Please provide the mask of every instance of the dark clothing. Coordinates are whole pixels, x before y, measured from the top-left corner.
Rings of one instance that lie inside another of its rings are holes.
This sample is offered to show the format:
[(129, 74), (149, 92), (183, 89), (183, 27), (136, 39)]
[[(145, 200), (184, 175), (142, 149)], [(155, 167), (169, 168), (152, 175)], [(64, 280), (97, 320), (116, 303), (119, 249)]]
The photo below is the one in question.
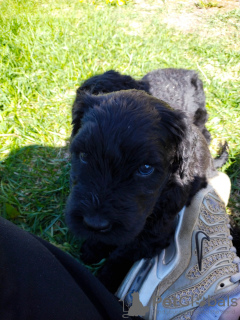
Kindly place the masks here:
[(20, 229), (10, 222), (0, 217), (0, 320), (74, 320), (123, 319), (123, 310), (116, 297), (109, 292), (87, 269), (70, 256), (51, 244)]

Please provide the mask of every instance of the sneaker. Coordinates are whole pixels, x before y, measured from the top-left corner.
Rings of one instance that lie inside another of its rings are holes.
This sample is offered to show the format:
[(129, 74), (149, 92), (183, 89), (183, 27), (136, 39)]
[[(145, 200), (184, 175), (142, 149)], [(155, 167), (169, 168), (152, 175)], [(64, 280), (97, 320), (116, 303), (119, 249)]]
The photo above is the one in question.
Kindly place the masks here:
[[(230, 192), (230, 181), (227, 175), (219, 172), (217, 176), (209, 180), (207, 188), (200, 190), (194, 197), (189, 207), (184, 207), (177, 217), (175, 234), (171, 244), (158, 255), (152, 259), (143, 259), (135, 263), (121, 285), (116, 294), (120, 300), (124, 301), (130, 307), (128, 315), (143, 316), (144, 319), (155, 320), (210, 320), (214, 319), (225, 320), (238, 320), (240, 315), (240, 261), (232, 244), (229, 220), (225, 207), (227, 204)], [(134, 305), (133, 297), (138, 303)]]

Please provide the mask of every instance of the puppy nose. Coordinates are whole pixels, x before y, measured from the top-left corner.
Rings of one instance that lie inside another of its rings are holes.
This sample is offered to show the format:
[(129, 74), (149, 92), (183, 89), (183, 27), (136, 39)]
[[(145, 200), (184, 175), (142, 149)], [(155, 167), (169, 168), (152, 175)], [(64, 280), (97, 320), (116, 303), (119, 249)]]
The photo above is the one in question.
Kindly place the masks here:
[(102, 219), (98, 217), (84, 217), (83, 222), (84, 220), (85, 225), (90, 229), (94, 230), (95, 231), (105, 232), (109, 230), (110, 230), (111, 227), (109, 221)]

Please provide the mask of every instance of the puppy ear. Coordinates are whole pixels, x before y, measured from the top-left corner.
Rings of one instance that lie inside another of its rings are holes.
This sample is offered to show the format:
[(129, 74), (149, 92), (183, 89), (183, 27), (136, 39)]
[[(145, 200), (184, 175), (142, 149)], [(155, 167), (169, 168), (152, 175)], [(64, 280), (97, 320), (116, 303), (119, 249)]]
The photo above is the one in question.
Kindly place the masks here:
[(80, 87), (77, 91), (77, 95), (72, 108), (72, 123), (73, 127), (72, 132), (72, 138), (76, 135), (82, 124), (82, 119), (85, 114), (92, 108), (98, 104), (99, 99), (95, 96), (89, 94), (83, 91), (82, 91)]
[(193, 130), (193, 125), (188, 117), (186, 115), (177, 120), (181, 122), (181, 137), (178, 136), (178, 141), (172, 165), (173, 173), (174, 171), (176, 176), (184, 183), (188, 181), (191, 168), (191, 162), (194, 161), (193, 156), (195, 147), (196, 147), (198, 136), (198, 132), (195, 130)]
[[(196, 135), (192, 133), (192, 125), (190, 120), (185, 112), (178, 110), (174, 110), (170, 107), (163, 101), (160, 108), (157, 108), (160, 114), (160, 133), (161, 137), (166, 133), (165, 143), (166, 147), (171, 155), (171, 172), (183, 179), (185, 173), (188, 172), (188, 167), (192, 150), (194, 137)], [(161, 106), (164, 105), (164, 108)]]

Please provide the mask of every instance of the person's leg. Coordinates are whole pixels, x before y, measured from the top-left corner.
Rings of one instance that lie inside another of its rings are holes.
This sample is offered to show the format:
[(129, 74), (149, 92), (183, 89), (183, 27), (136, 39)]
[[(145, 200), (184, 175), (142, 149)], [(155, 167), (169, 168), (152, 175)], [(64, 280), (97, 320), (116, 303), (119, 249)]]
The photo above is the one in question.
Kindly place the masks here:
[(61, 320), (88, 319), (92, 320), (103, 319), (122, 319), (123, 309), (116, 299), (89, 271), (67, 254), (47, 242), (28, 233), (20, 229), (10, 222), (0, 217), (0, 320), (25, 320), (29, 319), (40, 320)]

